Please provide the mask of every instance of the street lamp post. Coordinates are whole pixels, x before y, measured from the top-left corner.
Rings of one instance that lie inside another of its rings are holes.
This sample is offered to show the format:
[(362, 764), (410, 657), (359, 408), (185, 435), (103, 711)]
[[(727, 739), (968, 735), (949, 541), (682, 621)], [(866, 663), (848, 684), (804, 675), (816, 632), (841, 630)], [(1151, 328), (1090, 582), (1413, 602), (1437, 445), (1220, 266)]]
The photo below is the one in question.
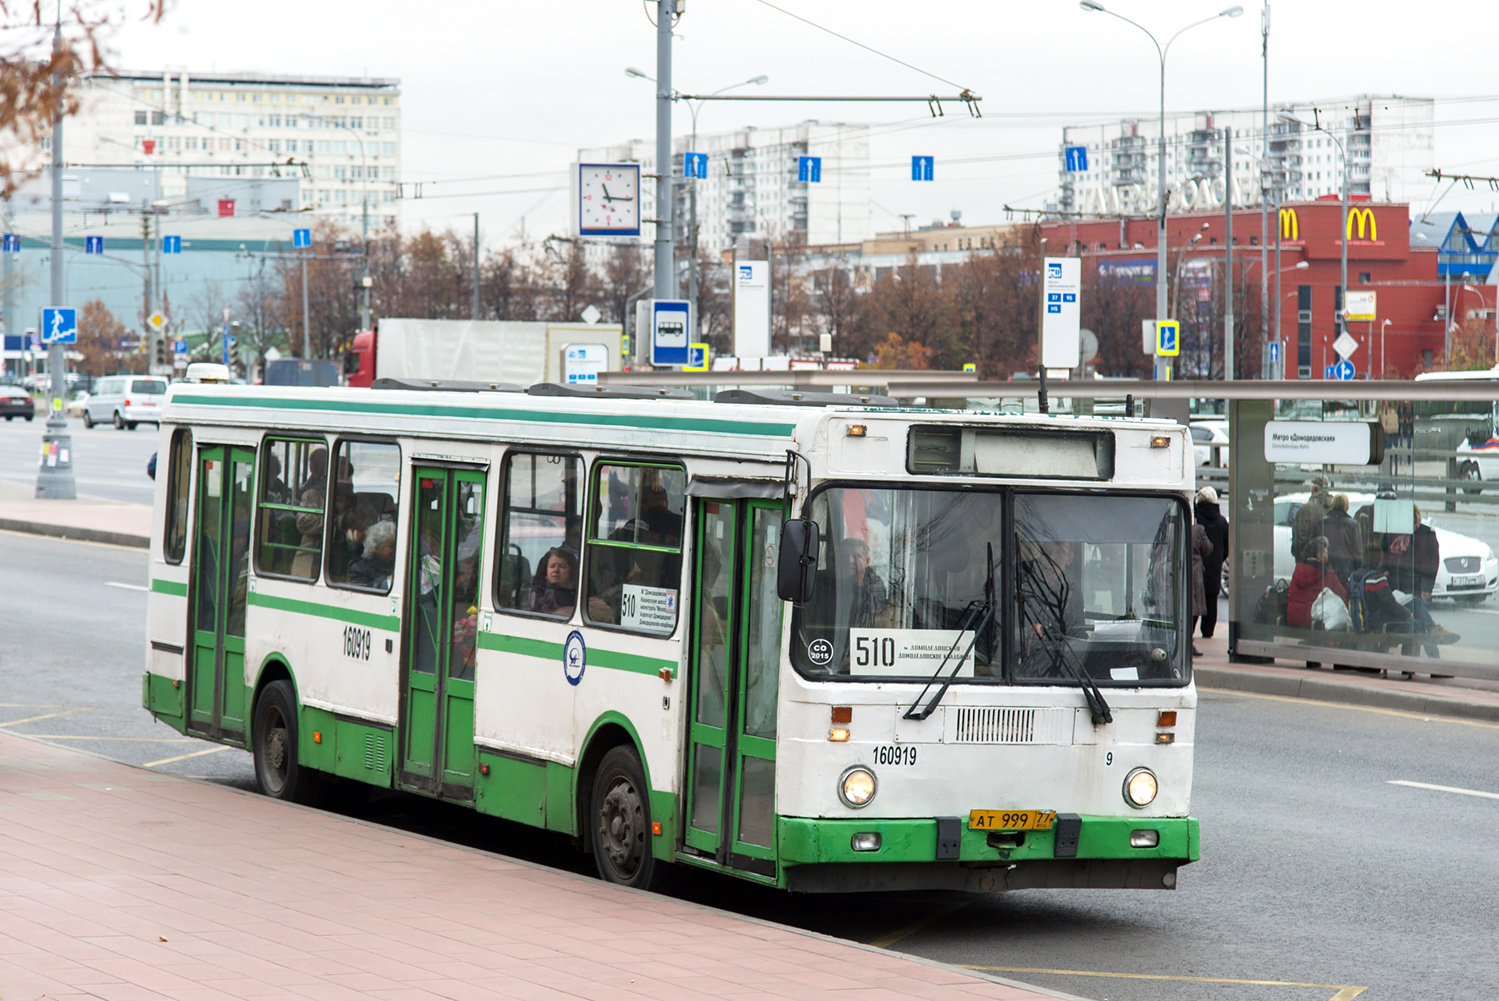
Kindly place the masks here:
[[(43, 499), (76, 499), (76, 483), (71, 456), (72, 452), (64, 405), (66, 397), (66, 345), (53, 339), (49, 346), (47, 365), (48, 383), (48, 418), (43, 438), (44, 462), (40, 465), (34, 496)], [(65, 252), (63, 232), (63, 124), (62, 103), (59, 99), (53, 116), (51, 139), (52, 160), (50, 173), (52, 233), (50, 261), (50, 294), (53, 307), (64, 307), (66, 303)], [(60, 22), (54, 33), (53, 50), (55, 56), (62, 48)], [(60, 88), (62, 82), (60, 74), (53, 74), (54, 88)]]
[[(696, 305), (698, 297), (698, 265), (697, 176), (682, 179), (687, 184), (689, 204), (688, 239), (689, 267), (688, 272), (689, 278), (688, 299), (692, 306), (691, 314), (695, 325), (698, 321)], [(697, 141), (697, 120), (704, 101), (700, 100), (687, 102), (692, 121), (688, 152), (695, 152)], [(713, 97), (739, 87), (750, 85), (762, 85), (768, 82), (768, 76), (760, 75), (713, 91), (704, 97)], [(637, 68), (629, 67), (624, 70), (627, 76), (655, 82), (652, 78)], [(680, 99), (680, 94), (673, 93), (673, 100)], [(694, 326), (693, 339), (697, 340), (697, 330)]]
[[(1349, 164), (1343, 142), (1335, 135), (1320, 125), (1320, 120), (1311, 125), (1312, 130), (1324, 133), (1337, 145), (1343, 165), (1341, 205), (1342, 213), (1342, 227), (1339, 241), (1341, 254), (1340, 281), (1340, 300), (1336, 313), (1337, 329), (1340, 335), (1346, 331), (1347, 322), (1346, 317), (1347, 312), (1346, 299), (1348, 291), (1347, 272), (1347, 247), (1349, 236), (1348, 216), (1349, 206), (1348, 190), (1349, 178)], [(1306, 127), (1307, 124), (1288, 112), (1279, 112), (1279, 118), (1284, 121)]]
[[(1380, 330), (1381, 335), (1380, 342), (1380, 374), (1382, 378), (1385, 371), (1385, 345), (1387, 337), (1387, 329), (1393, 321), (1387, 318), (1382, 322)], [(1499, 353), (1499, 348), (1496, 348), (1496, 353)]]
[[(1160, 105), (1158, 151), (1158, 213), (1156, 291), (1157, 323), (1168, 320), (1165, 278), (1167, 267), (1167, 208), (1165, 114), (1165, 65), (1170, 46), (1182, 34), (1190, 29), (1223, 17), (1239, 17), (1243, 11), (1242, 6), (1235, 5), (1211, 17), (1190, 24), (1179, 30), (1162, 46), (1153, 33), (1136, 22), (1107, 9), (1095, 0), (1081, 0), (1080, 6), (1084, 11), (1105, 13), (1138, 28), (1150, 39), (1157, 49), (1159, 62), (1159, 87)], [(1162, 379), (1166, 363), (1158, 356), (1155, 363), (1155, 378)]]
[[(348, 126), (334, 126), (352, 135), (358, 143), (361, 163), (362, 213), (362, 256), (363, 260), (361, 282), (361, 330), (369, 330), (371, 325), (370, 291), (371, 287), (369, 253), (369, 171), (365, 140), (358, 131)], [(311, 120), (314, 126), (328, 120), (328, 116), (320, 116), (300, 111), (299, 116)]]

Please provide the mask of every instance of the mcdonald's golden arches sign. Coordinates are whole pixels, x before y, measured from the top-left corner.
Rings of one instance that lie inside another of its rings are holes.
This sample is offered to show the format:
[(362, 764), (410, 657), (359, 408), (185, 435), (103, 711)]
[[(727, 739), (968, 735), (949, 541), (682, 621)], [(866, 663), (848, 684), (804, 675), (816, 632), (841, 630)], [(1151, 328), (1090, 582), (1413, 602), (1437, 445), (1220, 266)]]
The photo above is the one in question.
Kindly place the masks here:
[(1378, 241), (1377, 226), (1372, 209), (1365, 207), (1350, 207), (1347, 218), (1345, 239), (1351, 241), (1355, 239), (1364, 240), (1366, 228), (1368, 233), (1367, 240), (1372, 241)]
[(1296, 208), (1281, 208), (1278, 213), (1278, 222), (1280, 229), (1280, 235), (1283, 240), (1296, 241), (1300, 240), (1299, 231), (1299, 223)]

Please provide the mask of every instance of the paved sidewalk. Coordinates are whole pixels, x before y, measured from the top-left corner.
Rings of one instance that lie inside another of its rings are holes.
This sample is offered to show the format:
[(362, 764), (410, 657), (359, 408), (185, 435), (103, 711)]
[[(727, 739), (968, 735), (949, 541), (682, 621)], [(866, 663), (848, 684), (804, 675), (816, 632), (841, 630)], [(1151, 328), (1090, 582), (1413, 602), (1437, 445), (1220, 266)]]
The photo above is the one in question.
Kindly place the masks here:
[(1205, 689), (1224, 689), (1369, 706), (1429, 715), (1441, 715), (1499, 722), (1499, 683), (1475, 679), (1433, 679), (1421, 673), (1408, 680), (1393, 672), (1389, 676), (1352, 671), (1334, 671), (1329, 663), (1310, 670), (1301, 663), (1281, 660), (1268, 665), (1229, 663), (1227, 655), (1226, 628), (1221, 628), (1213, 639), (1194, 638), (1195, 645), (1204, 654), (1193, 662), (1197, 685)]
[(0, 530), (12, 531), (141, 548), (149, 548), (151, 517), (151, 506), (83, 496), (71, 501), (35, 499), (33, 486), (0, 480)]
[(570, 1001), (686, 1001), (690, 999), (888, 1001), (897, 999), (1035, 1001), (1064, 995), (568, 874), (199, 781), (174, 778), (8, 734), (0, 734), (0, 997), (10, 1000), (263, 998)]

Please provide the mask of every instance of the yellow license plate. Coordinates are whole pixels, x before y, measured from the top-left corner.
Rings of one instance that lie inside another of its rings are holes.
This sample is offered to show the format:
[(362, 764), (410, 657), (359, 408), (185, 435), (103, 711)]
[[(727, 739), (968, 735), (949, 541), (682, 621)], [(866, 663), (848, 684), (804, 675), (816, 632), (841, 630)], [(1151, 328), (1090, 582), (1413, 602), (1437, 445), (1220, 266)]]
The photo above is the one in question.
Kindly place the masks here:
[(1054, 826), (1055, 811), (1027, 810), (1012, 810), (1008, 811), (988, 810), (972, 810), (969, 819), (969, 828), (975, 830), (1013, 831), (1018, 830), (1049, 830)]

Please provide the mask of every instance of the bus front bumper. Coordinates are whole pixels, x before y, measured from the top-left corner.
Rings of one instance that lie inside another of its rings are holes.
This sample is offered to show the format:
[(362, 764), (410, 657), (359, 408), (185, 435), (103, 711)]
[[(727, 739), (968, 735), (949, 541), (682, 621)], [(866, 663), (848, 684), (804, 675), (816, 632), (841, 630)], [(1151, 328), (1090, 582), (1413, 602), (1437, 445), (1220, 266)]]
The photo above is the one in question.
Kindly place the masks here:
[[(968, 830), (965, 818), (863, 819), (778, 818), (778, 846), (787, 888), (807, 892), (943, 888), (985, 891), (1030, 888), (1175, 888), (1177, 868), (1200, 858), (1199, 826), (1196, 818), (1157, 818), (1062, 814), (1053, 830), (1017, 833)], [(872, 835), (878, 835), (878, 847), (867, 851)]]

